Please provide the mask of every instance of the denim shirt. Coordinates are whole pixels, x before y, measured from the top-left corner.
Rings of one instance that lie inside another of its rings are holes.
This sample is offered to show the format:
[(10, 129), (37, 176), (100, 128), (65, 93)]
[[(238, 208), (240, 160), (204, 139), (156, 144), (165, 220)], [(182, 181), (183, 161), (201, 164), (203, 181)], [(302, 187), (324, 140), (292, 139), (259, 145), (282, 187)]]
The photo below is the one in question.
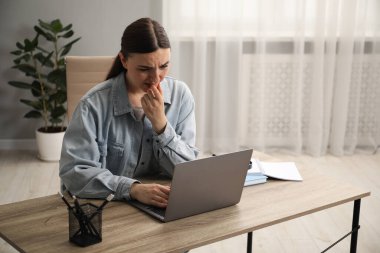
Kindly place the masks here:
[(77, 196), (87, 198), (104, 198), (114, 191), (115, 199), (130, 199), (130, 186), (138, 180), (134, 178), (154, 176), (172, 176), (175, 164), (196, 159), (198, 150), (195, 145), (196, 128), (194, 110), (194, 100), (190, 91), (185, 83), (166, 76), (161, 83), (167, 124), (163, 133), (157, 135), (152, 128), (152, 124), (146, 116), (139, 121), (135, 116), (131, 105), (129, 101), (126, 87), (124, 73), (97, 85), (86, 94), (80, 101), (74, 112), (64, 137), (60, 162), (60, 176), (63, 190), (67, 189)]

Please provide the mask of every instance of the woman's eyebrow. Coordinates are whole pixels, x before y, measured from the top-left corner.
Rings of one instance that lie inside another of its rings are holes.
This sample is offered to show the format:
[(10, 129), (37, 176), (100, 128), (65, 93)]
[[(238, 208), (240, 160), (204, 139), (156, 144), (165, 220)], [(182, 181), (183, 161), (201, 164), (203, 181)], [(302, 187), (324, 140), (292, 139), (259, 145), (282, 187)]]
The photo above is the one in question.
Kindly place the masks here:
[[(154, 68), (152, 66), (144, 65), (138, 65), (139, 68)], [(167, 61), (167, 62), (159, 66), (161, 66), (168, 65), (170, 61)]]
[(142, 65), (138, 65), (137, 67), (142, 68), (153, 68), (150, 66)]

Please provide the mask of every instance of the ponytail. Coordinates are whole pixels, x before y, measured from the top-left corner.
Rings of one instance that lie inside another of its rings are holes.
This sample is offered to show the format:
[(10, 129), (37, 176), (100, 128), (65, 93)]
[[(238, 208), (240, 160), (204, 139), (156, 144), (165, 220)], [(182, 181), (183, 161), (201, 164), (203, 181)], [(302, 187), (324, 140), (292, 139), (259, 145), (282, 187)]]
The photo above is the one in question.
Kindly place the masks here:
[(119, 55), (117, 55), (110, 70), (107, 75), (106, 80), (110, 79), (117, 76), (118, 75), (122, 72), (126, 71), (125, 70), (120, 59)]

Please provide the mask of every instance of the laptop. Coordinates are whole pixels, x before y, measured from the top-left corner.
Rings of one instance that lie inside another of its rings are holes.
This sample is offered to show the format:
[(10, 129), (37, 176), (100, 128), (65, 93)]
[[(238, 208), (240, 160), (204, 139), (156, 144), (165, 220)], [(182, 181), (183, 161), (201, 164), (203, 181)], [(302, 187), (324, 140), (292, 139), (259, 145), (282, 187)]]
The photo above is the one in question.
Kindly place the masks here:
[(240, 201), (249, 164), (253, 149), (241, 151), (190, 161), (175, 165), (167, 207), (164, 209), (144, 204), (134, 200), (128, 201), (128, 203), (161, 221), (166, 222), (234, 205)]

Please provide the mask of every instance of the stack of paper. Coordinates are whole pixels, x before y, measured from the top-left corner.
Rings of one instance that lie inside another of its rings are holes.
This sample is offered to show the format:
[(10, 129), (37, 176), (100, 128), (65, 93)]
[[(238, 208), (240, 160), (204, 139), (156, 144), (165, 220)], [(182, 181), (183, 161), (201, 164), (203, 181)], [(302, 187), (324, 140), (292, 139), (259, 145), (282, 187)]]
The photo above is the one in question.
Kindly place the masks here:
[(264, 175), (260, 170), (256, 169), (252, 169), (252, 160), (249, 165), (249, 169), (246, 177), (244, 186), (254, 185), (256, 184), (265, 183), (267, 180), (267, 176)]
[(269, 177), (278, 179), (287, 180), (298, 181), (302, 181), (303, 179), (298, 170), (294, 162), (263, 162), (259, 161), (256, 159), (251, 159), (251, 167), (248, 171), (248, 173), (252, 173), (254, 172), (261, 173)]
[(245, 181), (244, 186), (254, 185), (256, 184), (265, 183), (267, 180), (267, 176), (263, 175), (264, 174), (259, 174), (247, 173), (247, 175)]

